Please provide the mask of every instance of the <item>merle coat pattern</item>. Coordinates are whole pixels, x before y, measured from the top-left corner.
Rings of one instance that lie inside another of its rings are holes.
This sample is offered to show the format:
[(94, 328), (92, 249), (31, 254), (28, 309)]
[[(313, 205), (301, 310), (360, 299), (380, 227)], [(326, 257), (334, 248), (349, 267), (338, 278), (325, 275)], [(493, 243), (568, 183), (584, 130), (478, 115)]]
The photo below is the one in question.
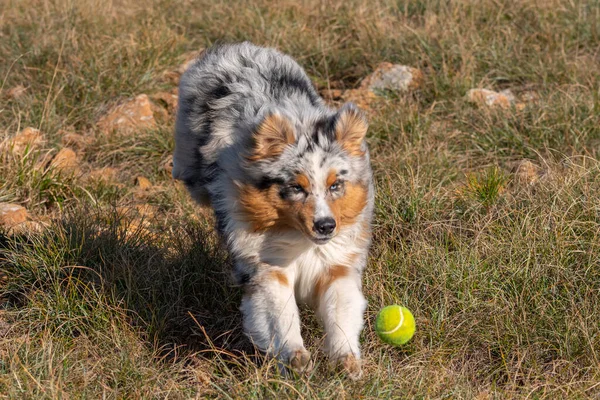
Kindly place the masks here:
[(219, 233), (223, 238), (234, 261), (234, 278), (245, 288), (241, 306), (244, 330), (257, 347), (280, 360), (281, 364), (299, 372), (311, 369), (311, 356), (302, 343), (297, 303), (305, 303), (315, 308), (326, 332), (324, 347), (332, 362), (342, 364), (353, 379), (361, 376), (359, 339), (366, 302), (361, 291), (361, 276), (366, 263), (370, 242), (374, 192), (368, 151), (365, 139), (367, 124), (361, 112), (353, 104), (346, 104), (339, 110), (330, 109), (318, 95), (303, 69), (292, 58), (272, 49), (241, 43), (210, 48), (195, 61), (183, 75), (180, 83), (173, 176), (184, 182), (194, 199), (214, 208)]

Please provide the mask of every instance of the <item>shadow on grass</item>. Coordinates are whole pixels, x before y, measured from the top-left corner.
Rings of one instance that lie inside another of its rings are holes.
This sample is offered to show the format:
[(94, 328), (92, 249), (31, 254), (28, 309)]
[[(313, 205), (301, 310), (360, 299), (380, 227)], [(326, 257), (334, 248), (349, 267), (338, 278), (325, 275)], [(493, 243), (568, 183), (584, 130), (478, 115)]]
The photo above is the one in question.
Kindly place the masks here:
[[(213, 354), (225, 355), (254, 355), (255, 351), (241, 331), (241, 316), (238, 307), (242, 291), (232, 287), (229, 275), (229, 260), (212, 233), (190, 223), (184, 226), (166, 225), (154, 221), (146, 226), (133, 224), (116, 211), (80, 210), (68, 213), (39, 236), (32, 237), (0, 235), (0, 269), (6, 271), (8, 283), (0, 292), (6, 307), (16, 308), (26, 306), (29, 293), (41, 290), (66, 302), (85, 302), (90, 309), (104, 308), (124, 311), (128, 321), (160, 355), (169, 358), (175, 354), (181, 355), (199, 353), (208, 358)], [(74, 335), (95, 325), (91, 322), (71, 329)], [(80, 286), (75, 297), (65, 286), (74, 282)], [(103, 295), (93, 299), (85, 295), (90, 289)], [(52, 283), (60, 282), (58, 293)]]

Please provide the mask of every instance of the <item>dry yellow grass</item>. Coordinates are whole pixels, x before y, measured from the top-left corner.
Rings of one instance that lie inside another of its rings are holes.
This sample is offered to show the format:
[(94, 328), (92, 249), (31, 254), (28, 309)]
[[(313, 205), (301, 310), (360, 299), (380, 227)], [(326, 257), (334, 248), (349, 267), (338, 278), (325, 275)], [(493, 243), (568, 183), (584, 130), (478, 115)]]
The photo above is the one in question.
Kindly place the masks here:
[[(21, 235), (0, 233), (0, 398), (479, 398), (597, 398), (600, 394), (600, 328), (596, 311), (600, 308), (600, 163), (600, 5), (597, 0), (549, 1), (518, 0), (444, 1), (431, 0), (273, 1), (190, 1), (6, 0), (0, 7), (0, 201), (24, 205), (43, 232)], [(363, 284), (369, 301), (364, 336), (365, 378), (356, 384), (330, 368), (319, 350), (321, 331), (312, 313), (304, 312), (307, 339), (318, 360), (311, 376), (289, 379), (278, 376), (273, 363), (257, 354), (241, 333), (238, 289), (229, 286), (227, 257), (216, 242), (210, 212), (195, 206), (182, 186), (171, 180), (167, 163), (173, 147), (173, 104), (168, 104), (179, 69), (191, 53), (217, 42), (240, 40), (275, 46), (298, 59), (320, 89), (351, 90), (381, 62), (401, 63), (424, 71), (423, 86), (406, 94), (383, 93), (372, 109), (369, 139), (377, 183), (375, 242)], [(402, 348), (391, 348), (378, 341), (371, 324), (380, 306), (401, 302), (414, 312), (418, 329), (413, 342)], [(132, 131), (109, 131), (98, 124), (108, 110), (143, 93), (156, 100), (155, 123)], [(469, 103), (465, 95), (470, 88), (510, 89), (524, 107), (490, 108)], [(44, 139), (15, 152), (3, 146), (27, 126), (41, 130)], [(63, 147), (75, 150), (78, 168), (58, 168), (51, 160)]]

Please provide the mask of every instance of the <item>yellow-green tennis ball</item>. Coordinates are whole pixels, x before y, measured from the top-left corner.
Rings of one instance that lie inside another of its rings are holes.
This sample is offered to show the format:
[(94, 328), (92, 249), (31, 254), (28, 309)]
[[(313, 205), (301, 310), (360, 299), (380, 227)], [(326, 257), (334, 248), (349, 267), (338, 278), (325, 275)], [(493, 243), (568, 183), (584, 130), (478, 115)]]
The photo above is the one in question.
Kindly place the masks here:
[(415, 332), (415, 321), (413, 315), (407, 308), (397, 305), (391, 305), (383, 308), (377, 316), (375, 326), (376, 331), (381, 340), (389, 344), (398, 346), (407, 343), (413, 336)]

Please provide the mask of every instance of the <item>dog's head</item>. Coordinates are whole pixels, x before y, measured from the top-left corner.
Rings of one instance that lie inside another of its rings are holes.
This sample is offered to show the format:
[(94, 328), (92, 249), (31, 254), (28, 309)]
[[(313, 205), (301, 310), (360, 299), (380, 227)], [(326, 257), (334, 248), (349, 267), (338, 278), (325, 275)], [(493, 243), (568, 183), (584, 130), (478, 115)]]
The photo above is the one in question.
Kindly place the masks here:
[(343, 227), (353, 224), (366, 207), (369, 200), (370, 171), (368, 151), (365, 140), (368, 124), (360, 111), (353, 104), (346, 104), (336, 114), (306, 119), (301, 123), (276, 112), (268, 113), (253, 129), (252, 140), (244, 168), (250, 178), (250, 184), (239, 184), (239, 200), (243, 214), (256, 231), (272, 229), (295, 229), (300, 231), (316, 244), (328, 243)]

